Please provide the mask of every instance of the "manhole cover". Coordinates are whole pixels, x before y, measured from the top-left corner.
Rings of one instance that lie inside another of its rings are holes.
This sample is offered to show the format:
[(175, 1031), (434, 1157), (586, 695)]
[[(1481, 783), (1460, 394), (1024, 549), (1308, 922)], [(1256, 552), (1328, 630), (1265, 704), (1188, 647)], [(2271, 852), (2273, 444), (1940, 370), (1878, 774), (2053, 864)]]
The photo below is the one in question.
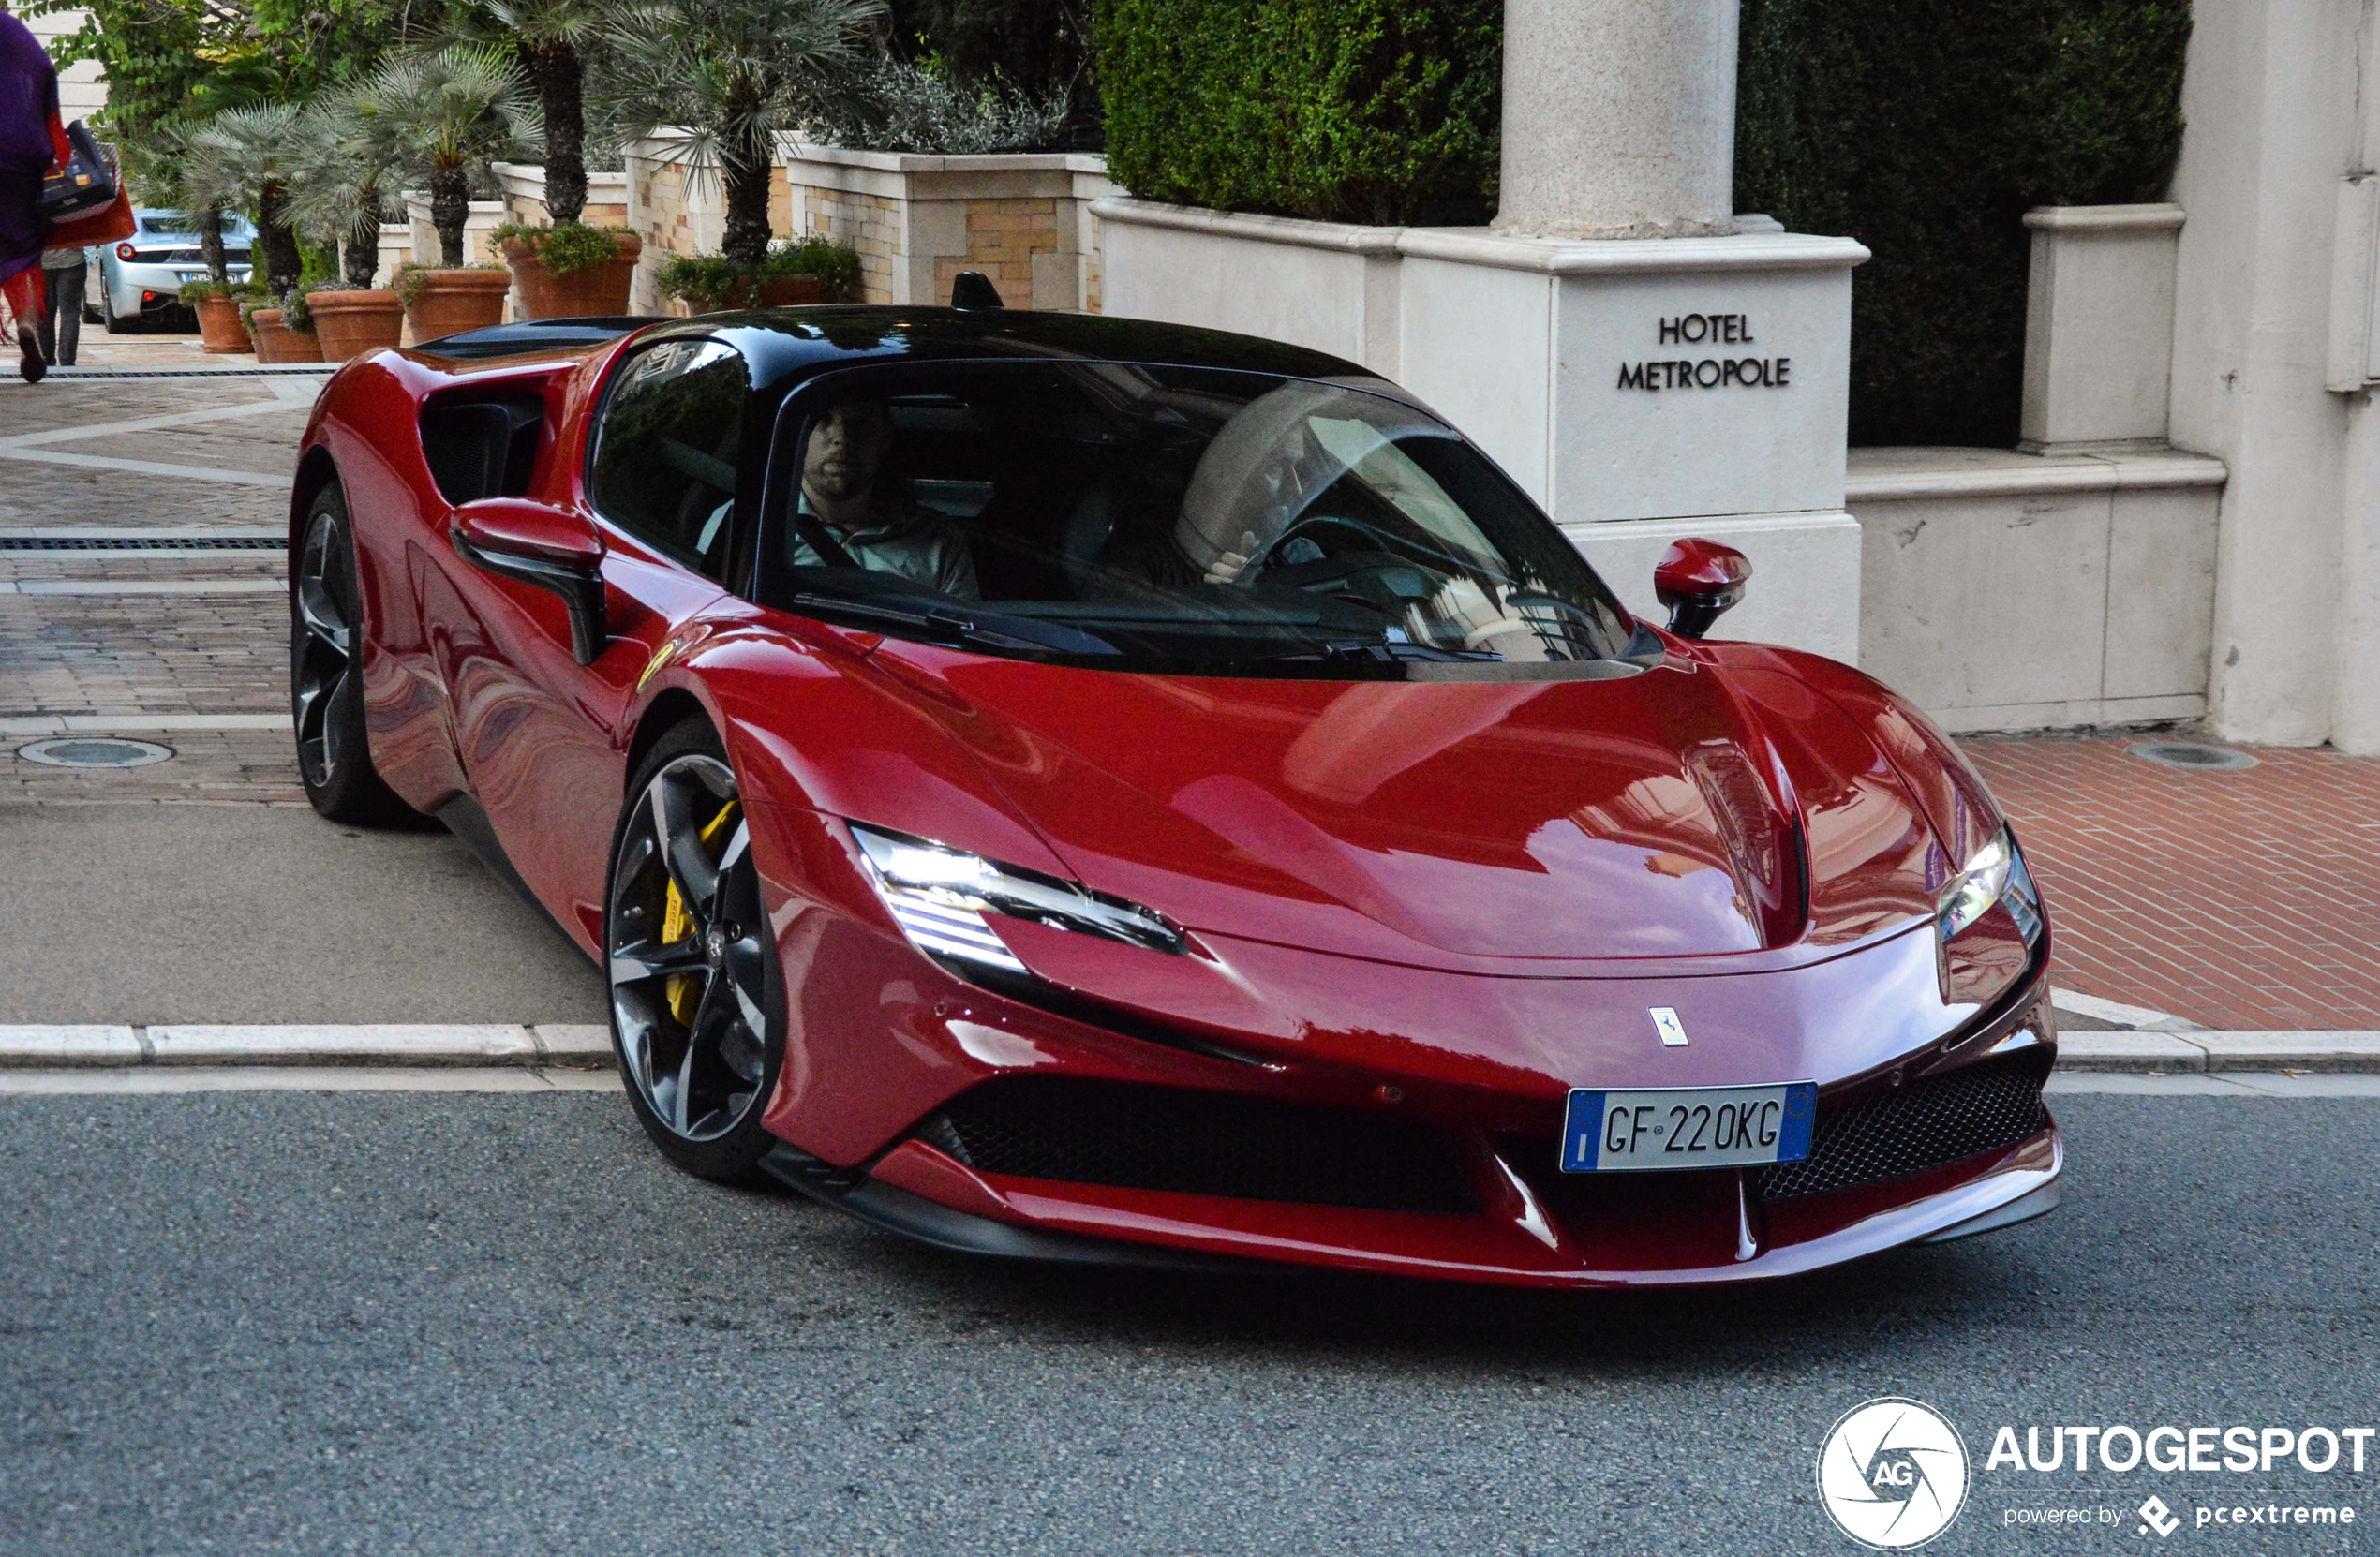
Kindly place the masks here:
[(2177, 741), (2137, 742), (2129, 747), (2131, 754), (2160, 765), (2195, 771), (2236, 771), (2259, 766), (2259, 760), (2241, 750), (2200, 743)]
[(171, 749), (150, 742), (109, 737), (72, 736), (37, 741), (18, 749), (17, 756), (40, 764), (72, 768), (131, 768), (167, 761), (175, 755)]

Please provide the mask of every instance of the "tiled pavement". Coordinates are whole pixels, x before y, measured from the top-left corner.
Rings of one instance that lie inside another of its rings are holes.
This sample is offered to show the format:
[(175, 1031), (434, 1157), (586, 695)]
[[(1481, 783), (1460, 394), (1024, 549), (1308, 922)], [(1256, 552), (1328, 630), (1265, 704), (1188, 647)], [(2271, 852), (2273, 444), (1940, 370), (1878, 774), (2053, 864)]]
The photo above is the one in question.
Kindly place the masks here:
[[(2173, 771), (2127, 754), (2128, 739), (1983, 737), (1965, 743), (2016, 823), (2058, 918), (2060, 986), (2228, 1029), (2380, 1029), (2380, 760), (2258, 748), (2259, 766), (2239, 773)], [(74, 596), (0, 594), (0, 721), (33, 714), (267, 714), (283, 706), (285, 608), (276, 595)], [(177, 752), (174, 761), (113, 774), (42, 768), (12, 755), (22, 739), (6, 739), (0, 804), (125, 802), (302, 804), (286, 734), (276, 729), (152, 734)], [(191, 481), (0, 458), (0, 535), (59, 526), (275, 526), (284, 522), (283, 497), (267, 486)], [(248, 378), (55, 382), (29, 391), (0, 384), (0, 452), (9, 436), (271, 401), (275, 386)], [(288, 404), (240, 418), (42, 446), (256, 474), (290, 468), (309, 391), (282, 385)], [(287, 567), (282, 553), (214, 551), (156, 556), (0, 550), (0, 580), (272, 578)]]
[(2133, 738), (1971, 738), (1963, 743), (2012, 818), (2043, 884), (2060, 940), (2057, 980), (2062, 987), (2173, 1013), (2218, 1029), (2380, 1030), (2380, 759), (2352, 758), (2327, 749), (2250, 749), (2259, 765), (2239, 771), (2170, 769), (2130, 754)]

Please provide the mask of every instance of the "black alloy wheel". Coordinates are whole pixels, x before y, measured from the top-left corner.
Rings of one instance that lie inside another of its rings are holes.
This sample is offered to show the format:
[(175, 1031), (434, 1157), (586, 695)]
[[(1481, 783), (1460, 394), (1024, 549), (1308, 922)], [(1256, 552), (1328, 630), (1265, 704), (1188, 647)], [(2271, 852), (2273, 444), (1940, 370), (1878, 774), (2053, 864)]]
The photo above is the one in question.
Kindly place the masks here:
[(632, 1105), (659, 1149), (678, 1166), (707, 1179), (747, 1179), (773, 1144), (759, 1120), (781, 1060), (782, 1024), (773, 1018), (781, 1004), (767, 917), (734, 775), (708, 723), (692, 719), (663, 738), (638, 771), (615, 839), (606, 917), (607, 971), (614, 1037)]
[(335, 481), (316, 497), (308, 512), (304, 540), (292, 564), (290, 675), (292, 716), (301, 778), (310, 802), (321, 815), (342, 823), (391, 823), (411, 814), (380, 779), (370, 757), (360, 668), (360, 597), (347, 507)]

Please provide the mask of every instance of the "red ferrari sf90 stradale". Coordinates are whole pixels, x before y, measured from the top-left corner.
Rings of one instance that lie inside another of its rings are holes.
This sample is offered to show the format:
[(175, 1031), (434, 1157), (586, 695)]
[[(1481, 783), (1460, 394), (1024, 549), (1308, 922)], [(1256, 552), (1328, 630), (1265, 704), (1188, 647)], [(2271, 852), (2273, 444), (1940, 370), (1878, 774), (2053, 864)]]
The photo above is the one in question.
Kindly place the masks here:
[(2056, 1204), (2062, 1149), (2041, 1094), (2054, 1055), (2045, 916), (2015, 839), (1972, 769), (1922, 715), (1856, 671), (1802, 652), (1702, 638), (1749, 573), (1726, 547), (1682, 542), (1659, 572), (1667, 627), (1635, 618), (1520, 489), (1427, 406), (1349, 363), (1249, 338), (1123, 320), (1007, 311), (828, 306), (661, 321), (574, 320), (501, 327), (351, 362), (331, 380), (308, 428), (291, 505), (293, 708), (306, 789), (326, 816), (434, 812), (546, 911), (603, 970), (627, 1097), (660, 1150), (697, 1175), (767, 1174), (869, 1221), (945, 1248), (1078, 1261), (1275, 1261), (1494, 1283), (1591, 1286), (1763, 1278), (2017, 1223)]

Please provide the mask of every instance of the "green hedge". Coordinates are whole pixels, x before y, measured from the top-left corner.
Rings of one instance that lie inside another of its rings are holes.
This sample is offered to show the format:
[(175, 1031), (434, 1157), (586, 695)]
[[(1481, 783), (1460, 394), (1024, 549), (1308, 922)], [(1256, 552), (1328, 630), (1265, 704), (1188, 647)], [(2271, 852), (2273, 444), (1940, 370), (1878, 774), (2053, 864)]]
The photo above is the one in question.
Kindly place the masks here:
[(2033, 205), (2125, 203), (2163, 199), (2180, 141), (2179, 90), (2190, 21), (2187, 0), (1743, 0), (1735, 208), (1770, 213), (1793, 230), (1854, 235), (1875, 257), (1854, 274), (1850, 435), (1854, 444), (1934, 443), (2005, 446), (2016, 439), (2030, 238), (2020, 215)]
[(1095, 29), (1110, 173), (1139, 197), (1182, 203), (1373, 224), (1484, 220), (1494, 205), (1496, 161), (1502, 0), (1097, 0)]

